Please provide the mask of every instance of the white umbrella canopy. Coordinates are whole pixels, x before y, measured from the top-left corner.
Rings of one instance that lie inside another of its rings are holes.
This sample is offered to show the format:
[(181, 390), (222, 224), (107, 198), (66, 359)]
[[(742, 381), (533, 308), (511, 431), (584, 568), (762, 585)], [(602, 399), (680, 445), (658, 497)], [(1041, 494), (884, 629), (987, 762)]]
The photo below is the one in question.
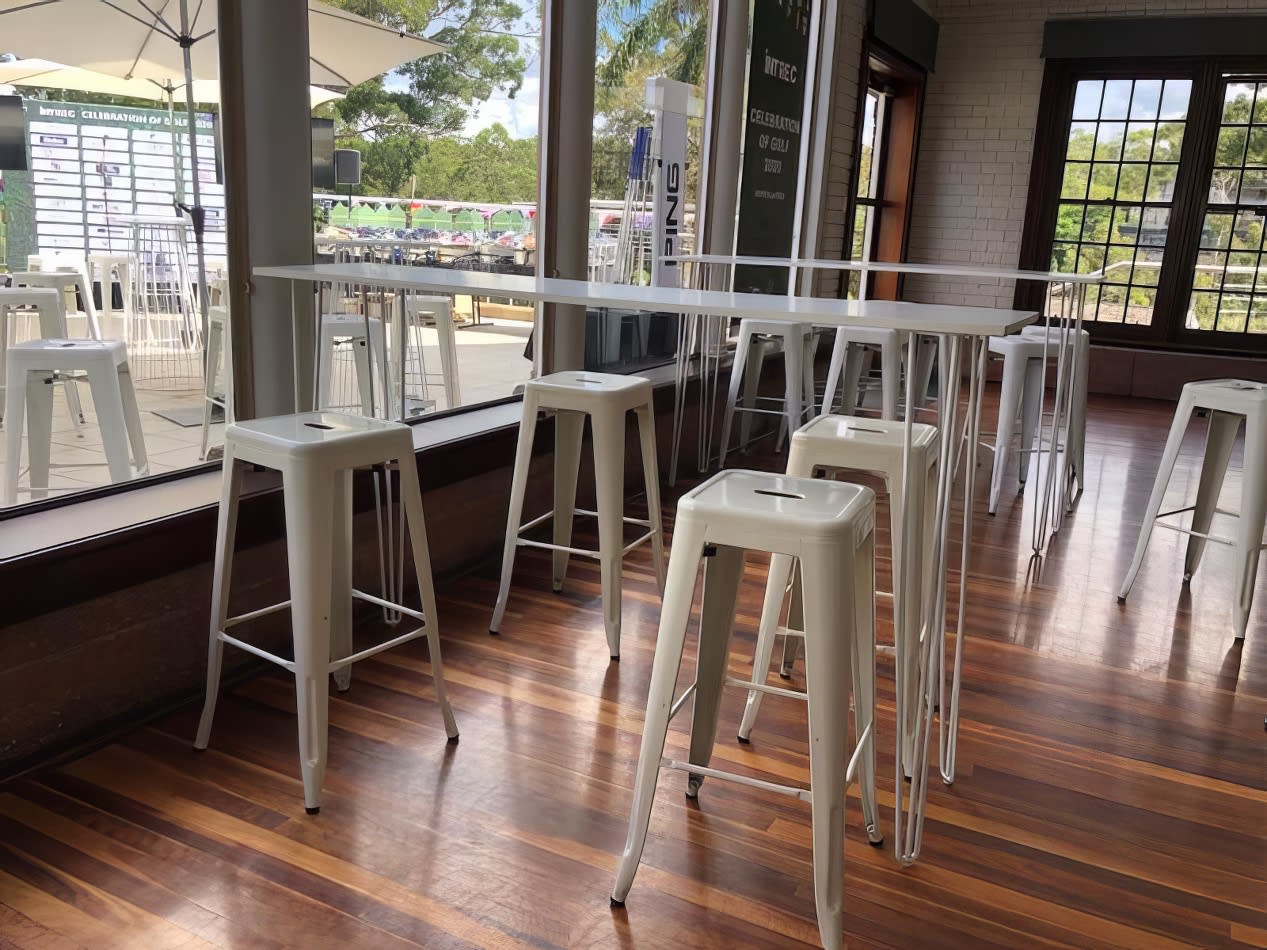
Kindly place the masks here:
[[(190, 0), (187, 5), (189, 47), (187, 64), (180, 40), (182, 35), (182, 0), (0, 0), (0, 51), (42, 58), (124, 78), (183, 83), (188, 65), (194, 80), (218, 78), (218, 3), (214, 0)], [(321, 86), (353, 86), (382, 74), (399, 65), (443, 51), (446, 47), (420, 37), (410, 35), (314, 0), (309, 0), (310, 83)]]
[[(0, 85), (11, 85), (17, 87), (42, 87), (145, 99), (166, 103), (169, 98), (184, 98), (184, 83), (170, 84), (139, 78), (128, 79), (40, 59), (25, 59), (0, 63)], [(197, 80), (193, 81), (193, 100), (199, 103), (218, 103), (220, 94), (218, 80)], [(309, 90), (312, 108), (324, 103), (343, 98), (342, 94), (312, 85)]]

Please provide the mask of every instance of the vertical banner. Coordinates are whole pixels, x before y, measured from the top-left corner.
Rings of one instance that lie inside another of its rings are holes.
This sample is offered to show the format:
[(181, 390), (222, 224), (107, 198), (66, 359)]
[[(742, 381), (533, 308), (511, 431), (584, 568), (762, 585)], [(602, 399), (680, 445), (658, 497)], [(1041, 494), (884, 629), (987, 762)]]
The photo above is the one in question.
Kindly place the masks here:
[(694, 86), (658, 77), (647, 80), (647, 100), (654, 117), (655, 176), (653, 206), (653, 246), (651, 282), (653, 286), (677, 287), (681, 285), (679, 264), (662, 261), (663, 257), (681, 253), (680, 238), (686, 204), (687, 119)]
[[(748, 92), (739, 201), (736, 253), (741, 256), (788, 257), (792, 251), (805, 93), (805, 76), (809, 50), (812, 0), (754, 0), (748, 78)], [(789, 272), (783, 267), (738, 266), (735, 271), (734, 290), (750, 292), (787, 293)]]

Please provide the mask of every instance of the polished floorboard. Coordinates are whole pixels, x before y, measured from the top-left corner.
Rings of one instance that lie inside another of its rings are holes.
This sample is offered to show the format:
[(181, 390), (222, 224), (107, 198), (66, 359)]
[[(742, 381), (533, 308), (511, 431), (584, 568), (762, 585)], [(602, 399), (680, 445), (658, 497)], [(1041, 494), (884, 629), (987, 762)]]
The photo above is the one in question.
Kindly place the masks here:
[[(683, 798), (684, 775), (664, 773), (642, 866), (624, 911), (607, 904), (617, 855), (622, 846), (659, 611), (649, 553), (644, 547), (626, 562), (622, 661), (608, 663), (594, 563), (574, 560), (564, 593), (550, 593), (548, 554), (522, 553), (501, 637), (486, 633), (497, 580), (493, 568), (440, 586), (440, 615), (448, 687), (462, 733), (460, 744), (446, 745), (421, 641), (357, 665), (351, 691), (332, 697), (329, 769), (320, 816), (304, 815), (299, 784), (292, 681), (271, 672), (224, 691), (208, 752), (190, 749), (198, 709), (182, 710), (76, 761), (0, 787), (0, 947), (253, 947), (726, 948), (815, 946), (808, 804), (709, 779), (697, 804)], [(1231, 638), (1231, 554), (1212, 549), (1189, 589), (1181, 586), (1182, 537), (1159, 530), (1129, 603), (1115, 602), (1173, 410), (1168, 404), (1092, 397), (1086, 490), (1043, 560), (1031, 557), (1027, 497), (1007, 491), (997, 517), (988, 518), (981, 494), (971, 568), (958, 780), (951, 787), (932, 779), (922, 859), (906, 870), (866, 842), (851, 793), (847, 833), (846, 929), (850, 947), (1267, 947), (1267, 597), (1259, 600), (1244, 644)], [(715, 764), (786, 781), (806, 780), (805, 708), (792, 700), (768, 698), (749, 747), (733, 741), (744, 694), (727, 691)], [(731, 672), (748, 674), (765, 562), (750, 557), (732, 648)], [(892, 662), (880, 660), (881, 809), (892, 824)], [(1194, 491), (1202, 433), (1194, 426), (1172, 492)], [(685, 753), (689, 713), (672, 725), (669, 753)], [(881, 516), (880, 583), (887, 584), (887, 533)], [(1240, 480), (1229, 475), (1223, 504), (1235, 508)], [(754, 452), (742, 464), (778, 464)], [(881, 638), (892, 635), (881, 605)]]

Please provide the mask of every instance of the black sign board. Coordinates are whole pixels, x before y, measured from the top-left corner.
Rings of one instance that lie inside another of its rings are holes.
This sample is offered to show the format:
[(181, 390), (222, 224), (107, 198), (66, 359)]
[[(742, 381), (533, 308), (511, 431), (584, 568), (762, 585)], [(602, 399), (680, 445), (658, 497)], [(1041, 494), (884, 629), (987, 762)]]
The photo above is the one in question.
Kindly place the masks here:
[[(787, 257), (791, 254), (797, 191), (812, 0), (754, 0), (744, 147), (736, 248), (740, 256)], [(786, 293), (789, 286), (787, 268), (737, 266), (733, 286), (736, 291)]]

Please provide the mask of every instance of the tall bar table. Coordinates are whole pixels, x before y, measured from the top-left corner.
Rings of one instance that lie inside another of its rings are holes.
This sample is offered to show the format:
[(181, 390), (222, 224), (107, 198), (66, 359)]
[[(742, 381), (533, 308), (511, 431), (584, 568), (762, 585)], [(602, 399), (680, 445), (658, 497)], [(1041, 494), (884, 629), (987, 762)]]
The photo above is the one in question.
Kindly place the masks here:
[[(255, 268), (254, 277), (292, 280), (292, 301), (296, 299), (294, 283), (352, 283), (386, 290), (510, 296), (531, 301), (676, 313), (693, 322), (709, 316), (746, 318), (824, 326), (860, 326), (907, 331), (913, 341), (918, 333), (945, 338), (948, 363), (943, 389), (960, 379), (965, 349), (969, 371), (966, 423), (973, 445), (977, 440), (988, 338), (1010, 334), (1039, 319), (1036, 312), (903, 302), (767, 295), (719, 291), (593, 283), (567, 279), (505, 275), (397, 265), (323, 264)], [(963, 630), (962, 582), (951, 694), (947, 700), (943, 670), (947, 584), (945, 567), (949, 532), (954, 448), (949, 438), (942, 438), (932, 559), (935, 578), (925, 610), (931, 635), (896, 645), (895, 827), (894, 846), (898, 861), (907, 865), (918, 858), (925, 812), (929, 750), (936, 706), (951, 710), (940, 735), (943, 767), (950, 747), (951, 781), (953, 777), (953, 747), (956, 741)], [(976, 466), (966, 465), (966, 498), (961, 576), (966, 576)], [(959, 400), (944, 392), (942, 403), (949, 428), (956, 427)], [(909, 650), (917, 652), (917, 682), (906, 682), (902, 676)], [(910, 469), (912, 427), (909, 413), (904, 430), (903, 468)], [(904, 762), (903, 738), (911, 722), (916, 738), (913, 760)], [(905, 549), (916, 542), (916, 531), (904, 520)], [(296, 355), (296, 405), (299, 401), (298, 359)], [(903, 779), (908, 766), (911, 780), (908, 787)], [(909, 507), (904, 487), (901, 505)], [(908, 374), (908, 405), (912, 397)]]

